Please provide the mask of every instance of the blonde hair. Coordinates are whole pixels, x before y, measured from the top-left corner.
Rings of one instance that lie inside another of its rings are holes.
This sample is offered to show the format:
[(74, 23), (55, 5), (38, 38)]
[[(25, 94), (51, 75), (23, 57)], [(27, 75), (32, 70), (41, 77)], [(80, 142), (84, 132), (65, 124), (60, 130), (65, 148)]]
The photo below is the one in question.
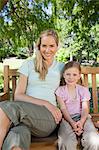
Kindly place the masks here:
[(47, 36), (52, 36), (54, 38), (57, 45), (58, 47), (59, 39), (57, 33), (53, 30), (46, 30), (41, 33), (36, 45), (37, 47), (35, 59), (35, 71), (39, 73), (39, 78), (42, 80), (44, 80), (46, 76), (46, 75), (48, 72), (48, 67), (45, 60), (42, 56), (40, 50), (40, 48), (42, 37)]
[[(65, 78), (64, 80), (63, 73), (68, 69), (74, 67), (78, 69), (80, 74), (81, 74), (81, 70), (80, 63), (75, 61), (71, 61), (67, 63), (66, 63), (63, 69), (62, 77), (61, 78), (60, 85), (66, 85)], [(77, 83), (84, 86), (84, 84), (82, 78), (80, 78)]]

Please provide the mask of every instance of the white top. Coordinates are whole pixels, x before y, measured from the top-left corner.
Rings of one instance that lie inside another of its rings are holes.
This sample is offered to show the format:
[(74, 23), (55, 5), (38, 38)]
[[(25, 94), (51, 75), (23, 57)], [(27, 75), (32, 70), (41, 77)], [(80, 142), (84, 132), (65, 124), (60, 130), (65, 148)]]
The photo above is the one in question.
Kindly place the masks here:
[(43, 80), (39, 79), (39, 73), (35, 72), (34, 63), (34, 58), (29, 58), (31, 59), (27, 59), (22, 65), (19, 70), (19, 72), (23, 74), (28, 77), (28, 84), (26, 90), (26, 94), (33, 97), (40, 99), (43, 99), (48, 101), (56, 106), (56, 100), (55, 93), (54, 93), (57, 87), (59, 86), (61, 74), (62, 68), (63, 70), (64, 63), (62, 63), (55, 61), (53, 63), (49, 68), (48, 70), (48, 74), (46, 76), (45, 80)]

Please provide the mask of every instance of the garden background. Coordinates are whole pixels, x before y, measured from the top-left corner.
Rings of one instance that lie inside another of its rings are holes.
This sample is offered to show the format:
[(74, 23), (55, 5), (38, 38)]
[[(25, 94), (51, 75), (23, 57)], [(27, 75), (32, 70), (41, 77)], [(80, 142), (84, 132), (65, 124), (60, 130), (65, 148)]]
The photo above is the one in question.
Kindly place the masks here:
[[(3, 64), (9, 64), (13, 68), (18, 68), (24, 60), (28, 57), (33, 55), (35, 48), (35, 43), (41, 31), (49, 28), (54, 29), (58, 32), (60, 39), (60, 50), (57, 55), (57, 60), (65, 62), (69, 60), (77, 60), (83, 65), (99, 66), (99, 0), (0, 0), (0, 91), (4, 90), (3, 89)], [(99, 77), (97, 77), (97, 82), (99, 86)]]

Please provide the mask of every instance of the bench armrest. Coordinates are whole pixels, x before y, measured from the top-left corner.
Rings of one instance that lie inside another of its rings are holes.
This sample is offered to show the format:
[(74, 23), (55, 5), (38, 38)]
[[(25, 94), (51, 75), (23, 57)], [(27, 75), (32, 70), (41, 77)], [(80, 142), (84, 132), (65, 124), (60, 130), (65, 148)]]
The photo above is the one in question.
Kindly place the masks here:
[(3, 101), (8, 99), (8, 94), (3, 92), (1, 93), (0, 94), (0, 101)]

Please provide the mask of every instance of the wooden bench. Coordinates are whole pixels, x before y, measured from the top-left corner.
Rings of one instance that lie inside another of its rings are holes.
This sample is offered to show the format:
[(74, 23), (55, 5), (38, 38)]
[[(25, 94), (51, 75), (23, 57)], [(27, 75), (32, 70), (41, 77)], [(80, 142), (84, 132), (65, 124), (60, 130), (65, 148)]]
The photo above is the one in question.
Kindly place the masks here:
[[(93, 67), (85, 66), (87, 67), (82, 67), (82, 76), (84, 80), (85, 85), (88, 86), (89, 86), (88, 84), (88, 80), (91, 76), (92, 86), (91, 84), (92, 88), (92, 98), (91, 102), (92, 100), (91, 113), (90, 111), (92, 118), (92, 119), (96, 126), (97, 121), (99, 121), (99, 85), (97, 85), (96, 80), (96, 74), (98, 79), (99, 79), (99, 67)], [(8, 65), (4, 66), (4, 92), (2, 93), (0, 93), (0, 101), (7, 100), (11, 99), (14, 100), (14, 94), (17, 82), (17, 77), (18, 79), (19, 73), (18, 74), (17, 69), (10, 69)], [(31, 144), (30, 150), (56, 150), (57, 148), (57, 138), (56, 134), (53, 135), (45, 138), (33, 138), (32, 140), (33, 142)], [(12, 92), (11, 90), (12, 88)]]

